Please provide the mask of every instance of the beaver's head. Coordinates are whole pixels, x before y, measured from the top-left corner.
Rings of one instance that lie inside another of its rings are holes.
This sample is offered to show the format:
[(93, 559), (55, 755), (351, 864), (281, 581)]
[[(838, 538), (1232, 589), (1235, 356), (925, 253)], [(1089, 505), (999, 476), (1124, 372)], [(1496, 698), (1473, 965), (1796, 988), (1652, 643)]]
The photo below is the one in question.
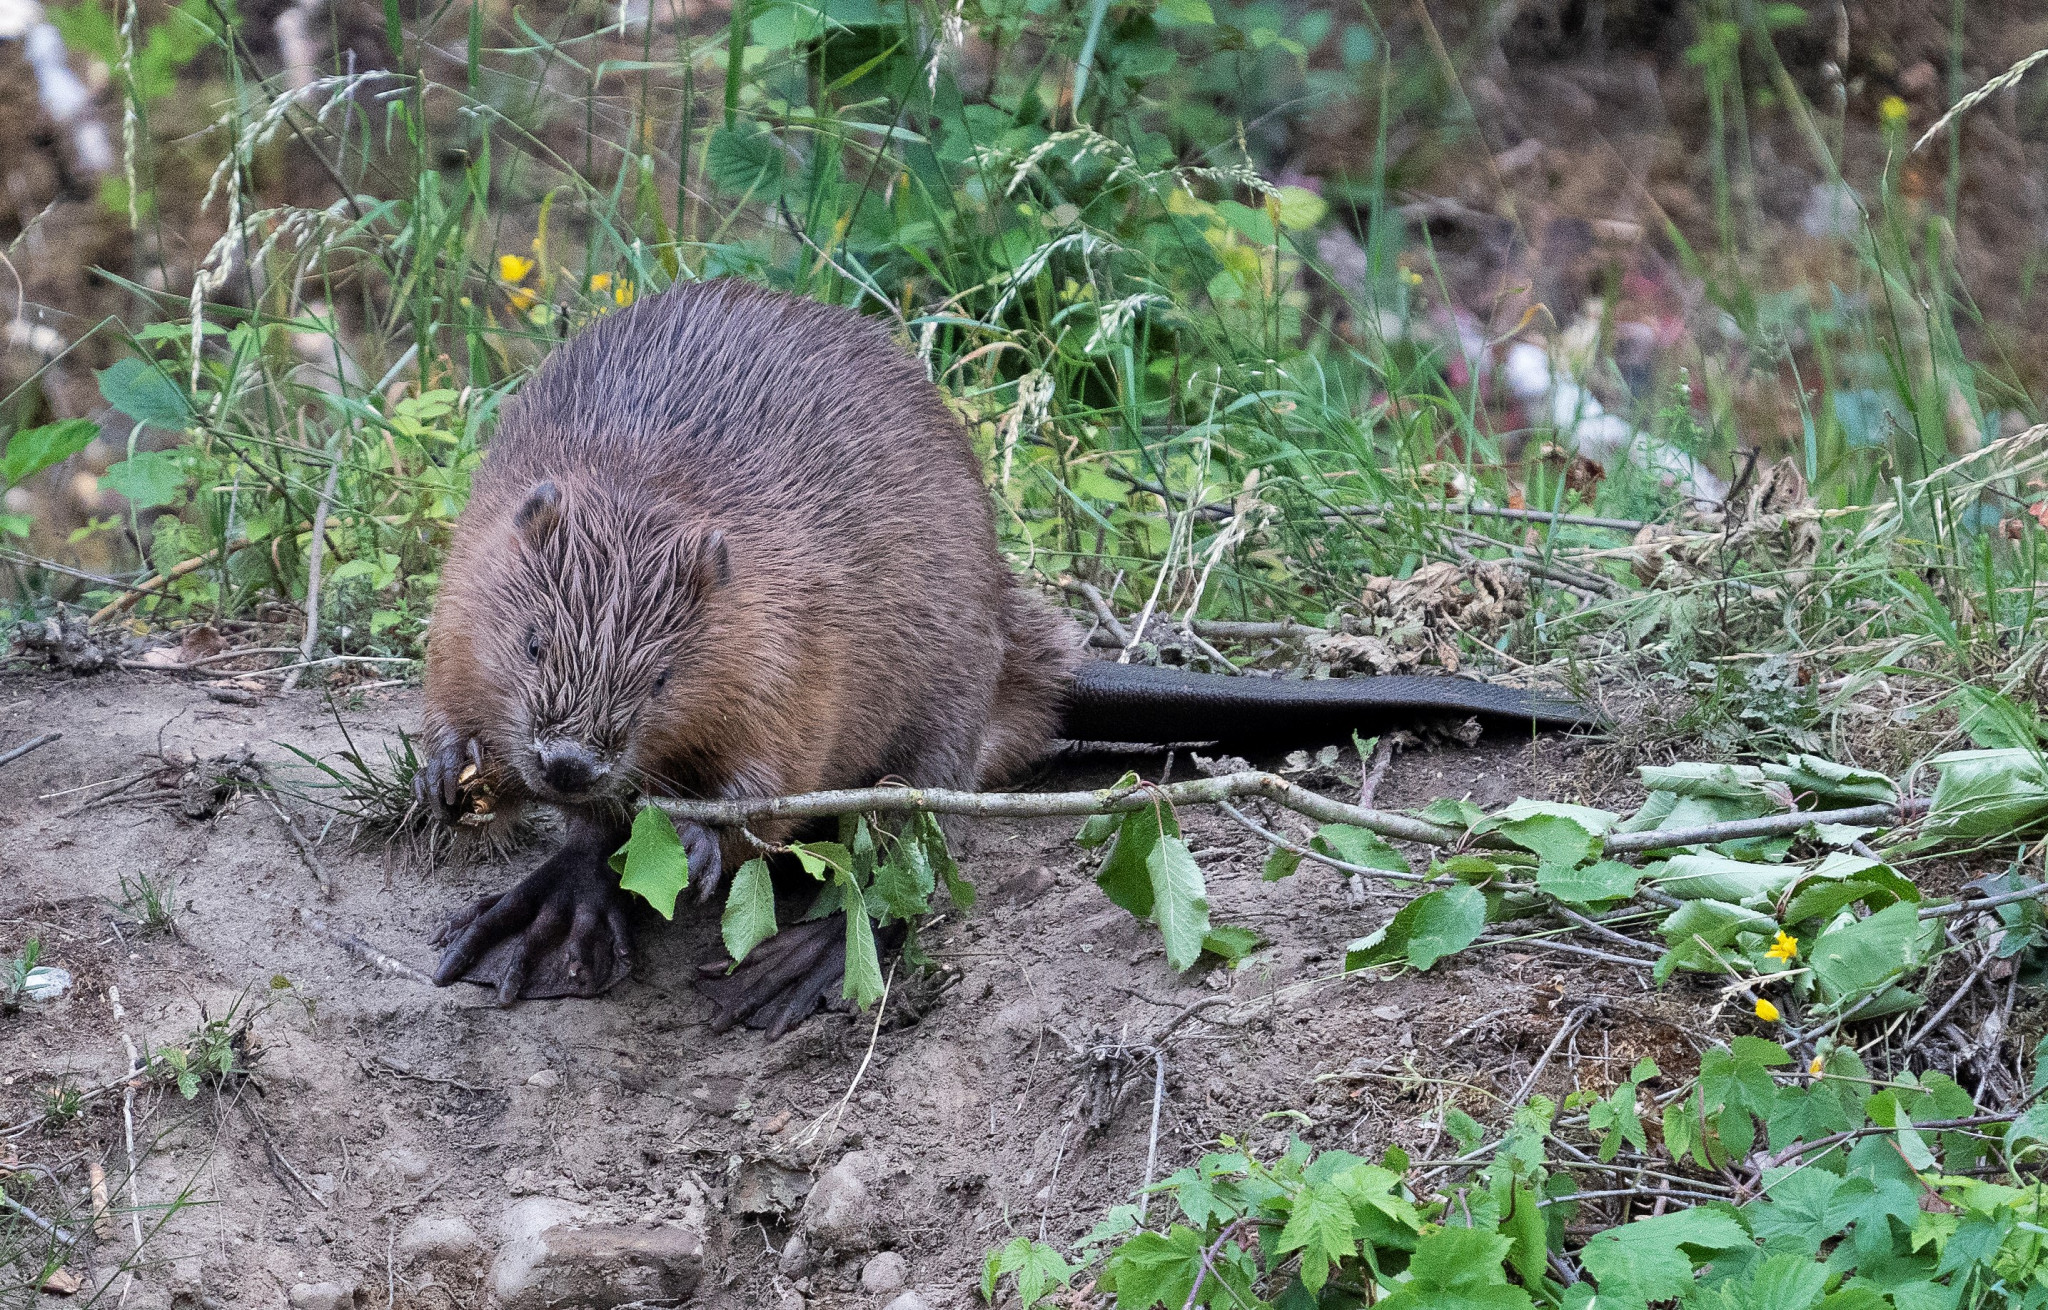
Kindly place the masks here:
[(512, 685), (499, 688), (511, 711), (499, 748), (534, 794), (560, 804), (581, 804), (616, 799), (648, 783), (636, 748), (650, 723), (687, 712), (692, 668), (701, 649), (707, 608), (730, 582), (731, 567), (723, 534), (690, 523), (670, 504), (592, 485), (543, 482), (533, 487), (511, 519), (511, 566), (495, 603), (505, 607), (501, 621), (487, 625), (495, 648), (479, 654)]

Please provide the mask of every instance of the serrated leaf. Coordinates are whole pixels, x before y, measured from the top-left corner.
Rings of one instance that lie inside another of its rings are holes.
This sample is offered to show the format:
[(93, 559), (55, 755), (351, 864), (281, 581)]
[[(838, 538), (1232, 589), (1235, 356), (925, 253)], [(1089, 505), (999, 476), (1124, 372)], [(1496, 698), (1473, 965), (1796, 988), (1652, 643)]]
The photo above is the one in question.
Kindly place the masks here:
[(880, 999), (885, 988), (871, 919), (859, 889), (847, 873), (840, 876), (846, 922), (845, 975), (841, 995), (863, 1010)]
[(706, 147), (705, 171), (720, 190), (735, 197), (750, 194), (755, 201), (770, 203), (781, 197), (786, 157), (780, 144), (771, 132), (757, 124), (743, 123), (729, 127), (721, 126), (714, 130)]
[(98, 426), (88, 420), (72, 419), (15, 432), (6, 442), (4, 457), (0, 457), (0, 490), (19, 485), (37, 473), (83, 450), (98, 434)]
[(913, 823), (926, 860), (938, 879), (944, 882), (949, 899), (963, 912), (973, 908), (977, 895), (974, 885), (963, 876), (947, 842), (942, 826), (935, 815), (926, 813), (915, 816)]
[(1580, 868), (1564, 868), (1549, 864), (1539, 866), (1536, 882), (1540, 890), (1560, 900), (1579, 905), (1586, 905), (1631, 897), (1642, 875), (1640, 870), (1617, 861), (1601, 860)]
[(1109, 814), (1096, 814), (1088, 817), (1074, 839), (1077, 845), (1090, 849), (1098, 847), (1115, 835), (1124, 816)]
[(1809, 963), (1817, 980), (1838, 1000), (1877, 990), (1922, 963), (1924, 938), (1916, 906), (1902, 901), (1856, 922), (1834, 926), (1821, 934), (1812, 944)]
[(1171, 809), (1162, 804), (1133, 811), (1123, 816), (1114, 843), (1105, 857), (1096, 878), (1098, 884), (1115, 904), (1142, 918), (1152, 917), (1154, 896), (1148, 862), (1153, 850), (1162, 837), (1178, 835), (1177, 821)]
[(1303, 858), (1297, 851), (1280, 847), (1274, 847), (1262, 869), (1262, 881), (1277, 881), (1293, 875), (1298, 870)]
[(736, 963), (743, 961), (759, 943), (774, 935), (778, 929), (770, 871), (764, 859), (757, 857), (744, 862), (733, 876), (721, 918), (721, 935), (729, 957)]
[(1490, 818), (1483, 827), (1536, 854), (1543, 862), (1568, 867), (1584, 862), (1599, 850), (1602, 838), (1620, 819), (1611, 812), (1581, 806), (1519, 799)]
[(1264, 940), (1259, 933), (1251, 929), (1235, 926), (1224, 925), (1212, 927), (1204, 937), (1202, 950), (1218, 956), (1234, 965), (1258, 948)]
[(1357, 1248), (1353, 1235), (1353, 1212), (1350, 1200), (1340, 1189), (1324, 1186), (1307, 1186), (1294, 1196), (1289, 1217), (1276, 1242), (1276, 1250), (1284, 1254), (1299, 1251), (1302, 1281), (1312, 1293), (1319, 1293), (1327, 1281), (1332, 1267), (1356, 1254)]
[(2035, 748), (2015, 748), (1953, 752), (1936, 756), (1930, 762), (1940, 776), (1921, 832), (1932, 838), (2004, 837), (2032, 828), (2048, 815), (2048, 764)]
[(126, 358), (99, 372), (97, 379), (100, 392), (109, 405), (134, 420), (154, 426), (182, 431), (190, 424), (192, 415), (185, 396), (178, 386), (158, 368), (141, 359)]
[(1439, 959), (1467, 947), (1485, 927), (1486, 897), (1476, 889), (1461, 884), (1435, 890), (1409, 901), (1384, 929), (1347, 947), (1346, 966), (1347, 970), (1403, 959), (1418, 969), (1427, 970)]
[(657, 806), (645, 805), (636, 813), (624, 851), (625, 856), (619, 883), (621, 890), (640, 896), (667, 919), (673, 919), (676, 900), (689, 881), (688, 855), (668, 814)]
[(1209, 928), (1208, 907), (1203, 876), (1186, 845), (1177, 835), (1161, 835), (1145, 858), (1153, 901), (1152, 917), (1160, 928), (1169, 964), (1179, 972), (1192, 967), (1198, 960)]
[(136, 510), (168, 504), (177, 499), (185, 484), (186, 474), (182, 452), (176, 449), (138, 453), (109, 467), (99, 480), (99, 488), (124, 496)]
[[(934, 887), (934, 877), (920, 840), (907, 835), (896, 842), (887, 860), (874, 872), (871, 892), (892, 919), (903, 921), (913, 920), (929, 911), (929, 898)], [(854, 852), (857, 868), (862, 854), (857, 844)]]
[(1467, 800), (1440, 797), (1412, 812), (1418, 817), (1445, 827), (1468, 830), (1484, 822), (1487, 816), (1483, 809)]
[(1310, 844), (1313, 849), (1350, 864), (1383, 871), (1407, 874), (1413, 872), (1405, 858), (1383, 838), (1367, 829), (1345, 824), (1329, 824), (1320, 828)]
[(1707, 1253), (1749, 1247), (1752, 1239), (1739, 1222), (1727, 1213), (1703, 1207), (1635, 1221), (1593, 1236), (1580, 1253), (1581, 1261), (1598, 1282), (1603, 1303), (1611, 1296), (1620, 1304), (1674, 1300), (1694, 1284), (1694, 1261), (1687, 1248)]

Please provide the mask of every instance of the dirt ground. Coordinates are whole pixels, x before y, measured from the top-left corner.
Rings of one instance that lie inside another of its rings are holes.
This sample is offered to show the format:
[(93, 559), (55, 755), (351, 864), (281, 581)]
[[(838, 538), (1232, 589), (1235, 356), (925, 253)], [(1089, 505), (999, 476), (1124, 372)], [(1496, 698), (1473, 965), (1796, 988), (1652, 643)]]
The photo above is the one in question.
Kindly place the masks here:
[[(1693, 1064), (1671, 1017), (1692, 1001), (1651, 992), (1639, 971), (1551, 953), (1483, 947), (1418, 978), (1341, 978), (1343, 944), (1383, 923), (1393, 904), (1314, 871), (1266, 884), (1263, 842), (1204, 813), (1185, 816), (1218, 921), (1256, 927), (1270, 943), (1239, 966), (1171, 973), (1155, 932), (1106, 902), (1067, 821), (984, 823), (966, 835), (960, 859), (985, 901), (926, 933), (938, 981), (897, 977), (883, 1017), (827, 1015), (772, 1045), (753, 1032), (714, 1035), (690, 979), (719, 949), (711, 917), (643, 918), (635, 976), (603, 999), (493, 1005), (474, 987), (439, 990), (368, 967), (334, 942), (343, 933), (426, 969), (430, 925), (467, 898), (507, 882), (545, 852), (428, 871), (345, 849), (336, 834), (318, 848), (335, 897), (322, 895), (261, 795), (244, 791), (204, 822), (146, 780), (120, 801), (74, 813), (82, 785), (242, 748), (286, 775), (289, 742), (317, 755), (343, 745), (335, 714), (316, 691), (230, 706), (171, 676), (122, 672), (84, 681), (0, 678), (0, 745), (53, 728), (65, 735), (0, 774), (0, 962), (33, 935), (76, 982), (67, 996), (0, 1019), (0, 1160), (48, 1171), (33, 1193), (63, 1221), (90, 1230), (87, 1172), (103, 1164), (116, 1211), (68, 1266), (104, 1304), (206, 1306), (764, 1305), (969, 1307), (984, 1253), (1020, 1233), (1070, 1242), (1142, 1184), (1150, 1135), (1153, 1065), (1133, 1054), (1193, 1002), (1224, 996), (1171, 1035), (1156, 1174), (1184, 1165), (1224, 1134), (1276, 1152), (1293, 1131), (1320, 1148), (1431, 1150), (1441, 1099), (1454, 1094), (1475, 1114), (1519, 1084), (1571, 1008), (1604, 997), (1607, 1010), (1544, 1075), (1547, 1090), (1607, 1082), (1645, 1052), (1676, 1073)], [(1552, 737), (1401, 757), (1379, 792), (1382, 805), (1464, 794), (1490, 805), (1567, 786), (1580, 745)], [(132, 1288), (121, 1269), (134, 1248), (121, 1091), (125, 1033), (141, 1048), (184, 1046), (209, 1018), (245, 1029), (246, 1076), (186, 1098), (159, 1082), (135, 1095), (135, 1195), (146, 1241)], [(417, 719), (417, 692), (400, 688), (359, 693), (337, 712), (368, 752)], [(175, 884), (175, 932), (142, 933), (121, 887), (141, 876)], [(1093, 759), (1063, 763), (1040, 783), (1103, 782), (1134, 761)], [(42, 1122), (53, 1088), (89, 1093), (68, 1123)], [(317, 834), (321, 812), (295, 802), (299, 823)]]

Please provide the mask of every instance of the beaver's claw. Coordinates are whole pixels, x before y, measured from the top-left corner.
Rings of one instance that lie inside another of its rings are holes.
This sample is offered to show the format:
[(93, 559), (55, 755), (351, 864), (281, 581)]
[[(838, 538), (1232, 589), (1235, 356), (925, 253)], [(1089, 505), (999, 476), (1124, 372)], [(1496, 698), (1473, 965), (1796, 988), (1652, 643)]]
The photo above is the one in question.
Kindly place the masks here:
[(414, 775), (414, 792), (417, 800), (432, 807), (444, 823), (456, 826), (471, 809), (465, 801), (468, 785), (480, 776), (483, 763), (480, 743), (472, 738), (464, 741), (452, 741), (430, 751)]
[(713, 1030), (721, 1033), (742, 1022), (754, 1029), (766, 1029), (771, 1040), (778, 1038), (822, 1007), (829, 992), (836, 995), (844, 978), (846, 922), (843, 913), (789, 926), (757, 945), (744, 961), (727, 973), (724, 966), (705, 966), (718, 975), (699, 979), (698, 988), (714, 1005)]
[(591, 848), (571, 842), (526, 879), (504, 893), (480, 899), (453, 917), (434, 935), (433, 944), (447, 947), (433, 978), (442, 987), (460, 979), (496, 989), (501, 1006), (519, 999), (601, 995), (627, 976), (631, 971), (631, 938), (624, 901), (601, 857), (594, 857)]

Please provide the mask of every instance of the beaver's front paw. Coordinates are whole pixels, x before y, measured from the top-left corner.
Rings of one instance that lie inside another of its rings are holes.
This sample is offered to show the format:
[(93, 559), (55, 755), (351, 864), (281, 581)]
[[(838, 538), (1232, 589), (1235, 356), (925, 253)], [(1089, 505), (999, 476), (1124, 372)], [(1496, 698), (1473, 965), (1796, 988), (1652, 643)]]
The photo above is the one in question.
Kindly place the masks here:
[(436, 934), (432, 943), (446, 948), (433, 978), (442, 987), (460, 979), (496, 990), (501, 1006), (519, 999), (599, 995), (631, 973), (631, 938), (624, 901), (610, 873), (590, 850), (572, 841), (528, 878), (502, 894), (485, 897), (453, 916)]
[[(414, 776), (414, 790), (417, 801), (433, 808), (442, 821), (452, 826), (474, 822), (474, 814), (490, 812), (489, 800), (480, 785), (483, 771), (483, 758), (480, 744), (474, 739), (459, 740), (450, 738), (438, 747), (430, 749)], [(481, 798), (485, 806), (479, 811), (476, 804)]]

